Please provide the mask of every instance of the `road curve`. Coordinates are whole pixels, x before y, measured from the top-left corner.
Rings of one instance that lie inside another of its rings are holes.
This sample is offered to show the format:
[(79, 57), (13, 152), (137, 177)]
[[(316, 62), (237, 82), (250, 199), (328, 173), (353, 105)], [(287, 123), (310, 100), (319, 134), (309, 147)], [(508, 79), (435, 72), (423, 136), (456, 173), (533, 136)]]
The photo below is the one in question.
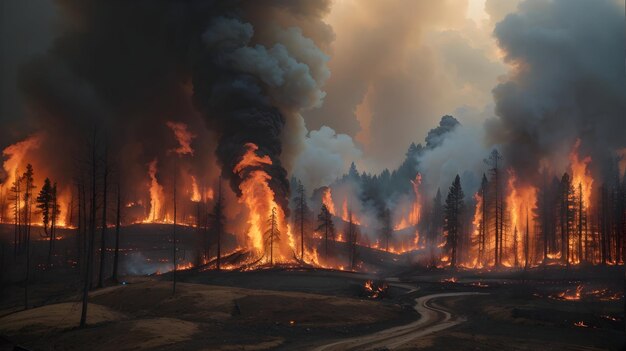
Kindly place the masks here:
[(420, 337), (440, 331), (461, 323), (466, 320), (464, 318), (452, 316), (452, 314), (433, 303), (432, 300), (440, 298), (473, 295), (485, 295), (485, 293), (471, 292), (460, 292), (456, 293), (443, 293), (428, 295), (415, 299), (416, 303), (414, 308), (422, 316), (419, 320), (405, 325), (387, 329), (371, 334), (337, 341), (317, 347), (312, 350), (317, 351), (352, 350), (368, 350), (384, 348), (392, 350), (402, 346)]

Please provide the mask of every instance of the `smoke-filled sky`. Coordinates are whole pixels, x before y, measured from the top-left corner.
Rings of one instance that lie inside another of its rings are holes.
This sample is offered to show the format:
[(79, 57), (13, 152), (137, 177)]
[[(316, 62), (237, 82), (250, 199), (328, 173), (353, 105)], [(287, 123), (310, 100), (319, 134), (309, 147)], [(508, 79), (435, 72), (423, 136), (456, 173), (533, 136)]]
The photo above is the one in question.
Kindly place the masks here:
[[(253, 1), (195, 2), (156, 1), (150, 7), (143, 1), (109, 6), (106, 1), (86, 1), (100, 13), (79, 1), (13, 0), (0, 2), (1, 53), (0, 144), (2, 148), (41, 128), (55, 128), (44, 121), (57, 118), (54, 113), (80, 114), (101, 105), (101, 117), (131, 136), (150, 120), (163, 124), (162, 131), (139, 138), (136, 142), (157, 143), (170, 133), (165, 120), (184, 121), (194, 129), (196, 148), (218, 148), (218, 162), (232, 166), (241, 151), (231, 145), (251, 136), (231, 132), (248, 118), (258, 122), (257, 128), (272, 134), (260, 147), (273, 156), (274, 165), (303, 179), (310, 189), (326, 184), (345, 172), (353, 160), (360, 170), (375, 172), (399, 166), (411, 142), (420, 142), (444, 115), (454, 115), (464, 127), (455, 132), (455, 139), (422, 159), (434, 178), (447, 185), (452, 173), (481, 172), (482, 159), (493, 145), (500, 146), (511, 165), (536, 173), (541, 162), (552, 162), (568, 152), (574, 139), (583, 138), (583, 148), (590, 154), (626, 147), (626, 80), (624, 76), (624, 2), (619, 0), (397, 0), (271, 1), (263, 5)], [(195, 131), (207, 127), (221, 136), (219, 141), (200, 141), (216, 136)], [(138, 27), (134, 16), (150, 9)], [(189, 19), (179, 17), (191, 14), (194, 6), (201, 10)], [(246, 106), (233, 106), (244, 95)], [(210, 159), (214, 149), (199, 153)], [(71, 108), (58, 106), (78, 99)], [(138, 157), (145, 163), (157, 155)], [(136, 145), (135, 154), (150, 145)], [(154, 101), (169, 95), (171, 102)], [(99, 63), (99, 54), (104, 54), (108, 60)], [(254, 112), (244, 111), (247, 105), (255, 107)], [(46, 107), (35, 108), (43, 99)], [(230, 124), (236, 114), (241, 120)], [(196, 51), (198, 45), (211, 48)], [(467, 154), (456, 160), (461, 150)]]

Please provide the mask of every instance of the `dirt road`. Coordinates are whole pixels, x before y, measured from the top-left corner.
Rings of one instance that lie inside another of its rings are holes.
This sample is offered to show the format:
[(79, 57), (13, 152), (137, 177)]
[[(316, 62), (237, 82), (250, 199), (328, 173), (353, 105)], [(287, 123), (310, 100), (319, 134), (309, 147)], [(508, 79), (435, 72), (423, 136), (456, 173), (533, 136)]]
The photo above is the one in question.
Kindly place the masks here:
[(446, 329), (463, 322), (464, 318), (456, 316), (436, 305), (434, 299), (459, 296), (472, 295), (482, 295), (485, 293), (467, 292), (461, 292), (457, 293), (443, 293), (424, 296), (416, 299), (415, 310), (422, 315), (420, 319), (409, 324), (380, 331), (372, 334), (338, 341), (315, 348), (314, 351), (353, 350), (369, 350), (385, 348), (391, 350), (396, 349), (420, 337)]

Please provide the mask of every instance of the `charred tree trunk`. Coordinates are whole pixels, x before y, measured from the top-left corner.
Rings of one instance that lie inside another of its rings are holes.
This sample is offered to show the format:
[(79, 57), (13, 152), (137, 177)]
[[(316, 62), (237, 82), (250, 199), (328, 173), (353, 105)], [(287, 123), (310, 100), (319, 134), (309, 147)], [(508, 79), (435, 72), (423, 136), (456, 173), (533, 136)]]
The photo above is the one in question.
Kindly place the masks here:
[(92, 271), (94, 242), (96, 222), (96, 203), (97, 199), (96, 182), (97, 167), (96, 156), (96, 129), (94, 129), (93, 134), (91, 156), (91, 196), (89, 224), (89, 239), (87, 244), (86, 257), (85, 256), (86, 264), (85, 275), (82, 299), (82, 305), (80, 327), (83, 328), (86, 326), (88, 303), (88, 294), (92, 278)]
[(98, 281), (98, 288), (102, 288), (104, 285), (104, 273), (106, 254), (106, 242), (107, 220), (107, 212), (108, 174), (108, 153), (106, 145), (105, 147), (104, 153), (103, 174), (103, 187), (102, 218), (101, 225), (100, 256), (100, 263)]
[(117, 189), (116, 212), (116, 216), (115, 239), (115, 245), (114, 254), (113, 269), (112, 278), (113, 282), (118, 282), (118, 276), (119, 254), (119, 241), (120, 237), (121, 217), (121, 187), (119, 179), (118, 181)]
[(177, 162), (175, 163), (174, 176), (173, 199), (174, 210), (173, 217), (174, 215), (173, 222), (172, 236), (173, 250), (172, 254), (173, 256), (173, 276), (172, 295), (175, 295), (176, 291), (177, 275), (177, 238), (176, 234), (177, 214), (177, 193), (176, 195), (177, 189)]

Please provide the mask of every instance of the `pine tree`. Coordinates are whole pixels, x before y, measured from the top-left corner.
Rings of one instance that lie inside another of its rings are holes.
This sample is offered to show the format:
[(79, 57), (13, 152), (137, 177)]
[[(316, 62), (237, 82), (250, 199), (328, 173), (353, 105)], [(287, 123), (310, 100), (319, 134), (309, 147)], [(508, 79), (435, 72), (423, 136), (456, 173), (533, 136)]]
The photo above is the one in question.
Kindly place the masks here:
[(298, 226), (300, 234), (300, 243), (301, 261), (304, 261), (304, 246), (305, 228), (307, 224), (310, 213), (307, 203), (305, 194), (305, 190), (300, 180), (298, 180), (297, 183), (296, 197), (294, 198), (295, 208), (294, 218), (297, 226)]
[(42, 187), (36, 199), (37, 207), (40, 211), (42, 216), (43, 228), (46, 237), (50, 237), (49, 229), (50, 219), (50, 215), (51, 197), (52, 199), (51, 190), (52, 187), (49, 178), (46, 178)]
[(561, 182), (559, 208), (561, 243), (561, 249), (562, 259), (569, 267), (570, 261), (570, 237), (573, 221), (574, 223), (574, 199), (575, 195), (569, 174), (565, 173), (562, 177)]
[(266, 249), (269, 248), (270, 265), (273, 265), (273, 254), (275, 242), (276, 243), (280, 241), (280, 231), (278, 227), (278, 223), (276, 211), (276, 207), (273, 207), (271, 213), (270, 217), (268, 220), (268, 228), (264, 234), (265, 243)]
[(21, 186), (22, 178), (17, 174), (17, 170), (15, 174), (15, 179), (12, 185), (10, 190), (12, 194), (11, 199), (13, 203), (14, 225), (14, 259), (16, 259), (19, 250), (21, 250), (22, 227), (21, 212), (21, 192), (22, 194)]
[(501, 155), (495, 148), (491, 153), (488, 159), (484, 162), (491, 167), (490, 169), (491, 179), (490, 184), (492, 185), (493, 193), (493, 201), (489, 202), (494, 204), (492, 209), (489, 205), (489, 211), (494, 213), (495, 245), (494, 251), (495, 255), (495, 265), (500, 267), (502, 258), (502, 250), (503, 246), (502, 244), (504, 224), (504, 208), (502, 199), (502, 195), (500, 191), (500, 161), (503, 159)]
[(355, 224), (352, 217), (352, 213), (351, 209), (348, 209), (348, 221), (346, 230), (349, 250), (348, 257), (349, 255), (349, 260), (350, 270), (354, 270), (356, 266), (357, 253), (356, 252), (356, 246), (358, 238), (358, 232)]
[(433, 199), (433, 206), (431, 215), (431, 219), (428, 242), (427, 245), (430, 251), (430, 265), (435, 266), (436, 264), (435, 249), (438, 245), (440, 240), (443, 235), (444, 219), (444, 209), (442, 201), (442, 196), (439, 188), (437, 191), (436, 195)]
[(488, 220), (487, 211), (487, 193), (489, 184), (487, 178), (484, 173), (481, 182), (480, 194), (482, 201), (481, 215), (479, 231), (479, 262), (481, 262), (483, 266), (485, 265), (486, 253), (485, 255), (486, 249), (487, 227)]
[(457, 261), (457, 249), (459, 238), (462, 233), (462, 218), (464, 210), (464, 194), (461, 186), (459, 174), (457, 175), (449, 190), (445, 205), (445, 230), (447, 235), (446, 238), (446, 247), (451, 253), (450, 257), (451, 267), (455, 268)]
[(320, 214), (318, 216), (318, 226), (315, 231), (324, 233), (324, 238), (325, 258), (329, 257), (328, 256), (328, 248), (329, 238), (332, 238), (334, 241), (335, 232), (334, 221), (333, 223), (332, 215), (329, 211), (326, 205), (323, 204), (321, 208)]
[(25, 289), (25, 298), (24, 303), (25, 309), (28, 309), (28, 293), (30, 273), (30, 240), (32, 216), (32, 209), (33, 197), (32, 193), (35, 187), (34, 184), (34, 174), (32, 165), (28, 164), (25, 172), (22, 177), (24, 181), (24, 210), (25, 232), (26, 262)]

